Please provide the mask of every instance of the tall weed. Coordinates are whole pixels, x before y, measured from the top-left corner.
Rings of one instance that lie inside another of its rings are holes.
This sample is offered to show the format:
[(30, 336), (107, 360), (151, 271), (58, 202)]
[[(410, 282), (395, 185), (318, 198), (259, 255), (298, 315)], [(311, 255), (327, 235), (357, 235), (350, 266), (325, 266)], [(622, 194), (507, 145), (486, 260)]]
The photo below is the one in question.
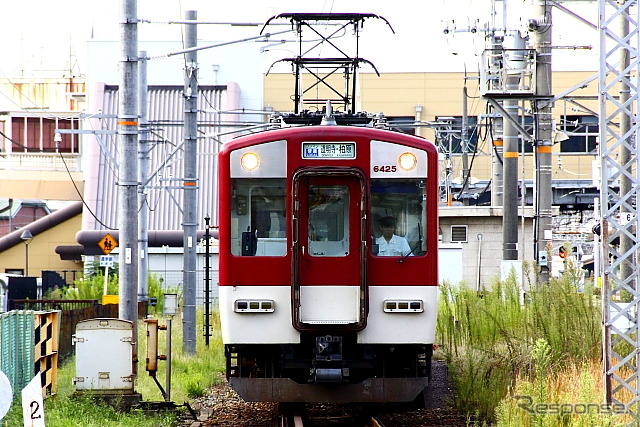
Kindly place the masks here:
[[(577, 427), (609, 427), (625, 425), (629, 421), (618, 417), (602, 403), (603, 399), (602, 367), (599, 362), (590, 361), (581, 363), (575, 362), (556, 370), (553, 375), (519, 375), (512, 395), (504, 398), (496, 409), (496, 425), (500, 427), (554, 427), (558, 426)], [(542, 396), (539, 390), (544, 390)]]
[(484, 420), (490, 422), (495, 421), (495, 409), (503, 398), (516, 388), (516, 379), (523, 375), (534, 375), (543, 365), (545, 372), (552, 372), (560, 365), (569, 362), (579, 363), (599, 358), (601, 349), (600, 316), (601, 307), (590, 284), (585, 285), (583, 292), (578, 292), (576, 278), (571, 275), (556, 279), (525, 293), (512, 274), (506, 281), (494, 281), (491, 287), (478, 292), (463, 286), (454, 286), (447, 284), (441, 286), (440, 310), (437, 326), (438, 343), (442, 345), (442, 357), (450, 364), (457, 393), (455, 404), (459, 409), (478, 414)]

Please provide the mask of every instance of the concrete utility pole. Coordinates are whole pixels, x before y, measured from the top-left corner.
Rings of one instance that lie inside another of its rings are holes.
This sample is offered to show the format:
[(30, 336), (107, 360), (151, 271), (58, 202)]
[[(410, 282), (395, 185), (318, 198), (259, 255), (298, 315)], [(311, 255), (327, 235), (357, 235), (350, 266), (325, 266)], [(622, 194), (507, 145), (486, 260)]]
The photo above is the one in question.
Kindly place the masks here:
[[(463, 111), (461, 133), (462, 163), (462, 188), (460, 194), (464, 195), (467, 193), (469, 186), (470, 173), (468, 156), (469, 150), (469, 139), (468, 130), (469, 126), (468, 121), (468, 94), (466, 85), (466, 81), (462, 92), (463, 101)], [(469, 198), (465, 196), (463, 205), (469, 205)]]
[[(502, 206), (504, 190), (503, 185), (503, 123), (504, 119), (499, 114), (495, 114), (494, 117), (490, 117), (491, 125), (492, 148), (491, 157), (491, 206)], [(504, 36), (497, 34), (496, 19), (498, 12), (496, 9), (496, 2), (492, 0), (491, 27), (492, 29), (490, 39), (490, 59), (489, 68), (492, 70), (499, 70), (501, 61)], [(492, 79), (490, 91), (501, 91), (499, 79)], [(502, 13), (502, 27), (506, 29), (506, 2), (503, 2)]]
[[(503, 101), (504, 114), (503, 119), (503, 187), (504, 191), (503, 200), (503, 261), (518, 261), (518, 171), (519, 143), (521, 139), (517, 126), (519, 115), (519, 102), (517, 97), (509, 96)], [(504, 49), (504, 70), (505, 88), (507, 94), (514, 95), (518, 92), (526, 64), (524, 60), (526, 56), (525, 41), (518, 30), (507, 30), (503, 41)]]
[(137, 331), (136, 327), (138, 314), (137, 297), (138, 248), (137, 193), (138, 184), (137, 167), (138, 119), (138, 101), (137, 96), (138, 66), (137, 47), (138, 43), (137, 24), (137, 0), (121, 0), (121, 50), (118, 118), (118, 160), (119, 164), (118, 189), (118, 215), (120, 255), (119, 260), (119, 318), (134, 322), (134, 338)]
[(138, 175), (140, 184), (138, 188), (138, 202), (139, 206), (138, 215), (138, 233), (139, 255), (138, 288), (138, 301), (148, 301), (148, 225), (149, 211), (147, 203), (147, 194), (146, 183), (148, 178), (149, 162), (148, 103), (147, 64), (147, 51), (139, 51), (139, 87), (138, 85), (139, 100), (140, 130), (138, 148)]
[[(535, 216), (534, 235), (534, 259), (540, 261), (540, 251), (546, 251), (552, 240), (552, 134), (553, 130), (552, 111), (553, 105), (549, 100), (552, 96), (552, 3), (545, 0), (538, 0), (535, 7), (537, 19), (534, 34), (534, 46), (537, 53), (536, 76), (536, 99), (533, 104), (537, 106), (534, 110), (535, 136), (534, 156), (535, 164), (534, 207)], [(551, 268), (551, 254), (547, 254), (548, 263), (546, 267), (541, 267), (540, 279), (542, 283), (548, 282)]]
[[(184, 254), (183, 287), (184, 291), (183, 312), (183, 351), (188, 354), (196, 354), (196, 307), (197, 227), (198, 223), (197, 210), (197, 122), (198, 107), (197, 102), (198, 93), (197, 70), (197, 54), (195, 50), (185, 53), (184, 112), (184, 169), (183, 188), (184, 192), (183, 205)], [(185, 26), (185, 47), (188, 49), (197, 46), (197, 24), (188, 22)], [(197, 11), (187, 11), (185, 17), (187, 21), (197, 21)]]
[[(518, 250), (517, 246), (518, 238), (518, 180), (517, 176), (518, 172), (519, 140), (518, 131), (513, 124), (512, 120), (517, 120), (518, 116), (518, 101), (515, 99), (505, 99), (503, 103), (505, 112), (513, 119), (509, 121), (508, 117), (503, 117), (503, 139), (504, 143), (503, 150), (503, 220), (502, 224), (503, 240), (503, 260), (511, 261), (518, 259)], [(515, 91), (518, 87), (519, 75), (512, 75), (507, 77), (506, 88), (506, 92)]]

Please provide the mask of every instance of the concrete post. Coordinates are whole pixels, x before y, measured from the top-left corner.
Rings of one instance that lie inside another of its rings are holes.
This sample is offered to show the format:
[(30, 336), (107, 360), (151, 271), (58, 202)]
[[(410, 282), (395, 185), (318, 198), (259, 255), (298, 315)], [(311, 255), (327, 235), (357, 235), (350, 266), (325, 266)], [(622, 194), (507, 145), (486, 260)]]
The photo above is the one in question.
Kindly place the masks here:
[[(197, 50), (185, 53), (184, 113), (184, 170), (183, 189), (184, 193), (183, 206), (184, 254), (183, 279), (183, 351), (188, 354), (196, 354), (196, 307), (197, 227), (198, 223), (197, 212), (197, 106), (198, 89), (197, 74)], [(185, 45), (186, 49), (197, 46), (197, 24), (188, 22), (185, 26)], [(190, 21), (197, 21), (197, 11), (186, 11), (185, 20)]]
[[(119, 318), (131, 321), (136, 325), (138, 316), (137, 295), (138, 246), (137, 195), (138, 182), (137, 177), (138, 109), (137, 90), (138, 68), (137, 46), (138, 42), (137, 29), (137, 0), (121, 0), (121, 52), (118, 121), (118, 147), (119, 151), (118, 202), (119, 245), (120, 249), (119, 268)], [(134, 325), (134, 337), (137, 330)]]

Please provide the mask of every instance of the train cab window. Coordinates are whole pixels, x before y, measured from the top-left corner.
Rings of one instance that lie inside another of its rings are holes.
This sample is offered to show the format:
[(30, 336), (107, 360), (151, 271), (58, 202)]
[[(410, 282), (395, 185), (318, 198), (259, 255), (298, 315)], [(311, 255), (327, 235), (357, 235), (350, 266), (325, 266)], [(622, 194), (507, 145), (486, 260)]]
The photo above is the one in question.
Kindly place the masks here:
[(308, 192), (308, 247), (310, 256), (346, 256), (349, 252), (349, 217), (348, 213), (349, 203), (349, 188), (342, 185), (310, 185)]
[(374, 179), (371, 183), (371, 251), (374, 256), (415, 256), (424, 255), (426, 251), (426, 188), (424, 179)]
[(285, 179), (276, 179), (266, 178), (260, 179), (242, 178), (232, 180), (231, 227), (231, 251), (233, 255), (246, 256), (284, 256), (287, 250), (286, 239), (286, 183)]

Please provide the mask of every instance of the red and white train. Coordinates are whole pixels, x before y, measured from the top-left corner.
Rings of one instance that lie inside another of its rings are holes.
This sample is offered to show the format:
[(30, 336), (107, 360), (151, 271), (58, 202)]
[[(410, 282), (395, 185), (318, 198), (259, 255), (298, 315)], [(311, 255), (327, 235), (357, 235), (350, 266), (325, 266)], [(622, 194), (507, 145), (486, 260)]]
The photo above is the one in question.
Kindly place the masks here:
[(428, 385), (436, 324), (438, 293), (438, 170), (436, 146), (419, 137), (370, 127), (316, 125), (272, 130), (242, 137), (225, 144), (219, 155), (220, 210), (219, 305), (227, 365), (227, 377), (234, 389), (247, 401), (300, 402), (407, 402), (418, 398)]

